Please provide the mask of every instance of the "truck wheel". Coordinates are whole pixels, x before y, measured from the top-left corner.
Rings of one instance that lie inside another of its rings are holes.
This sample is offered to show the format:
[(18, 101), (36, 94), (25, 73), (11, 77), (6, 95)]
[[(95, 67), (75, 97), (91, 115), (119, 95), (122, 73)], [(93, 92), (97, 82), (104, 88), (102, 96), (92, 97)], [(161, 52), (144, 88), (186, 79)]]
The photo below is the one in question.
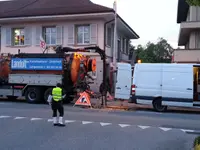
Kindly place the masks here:
[(42, 95), (41, 90), (39, 88), (35, 87), (30, 87), (32, 88), (28, 88), (25, 92), (25, 97), (27, 102), (30, 103), (39, 103), (37, 102), (41, 101)]
[(15, 96), (8, 96), (6, 97), (10, 100), (15, 100), (19, 97)]
[(157, 98), (153, 100), (153, 109), (154, 107), (155, 111), (160, 112), (165, 112), (167, 110), (167, 106), (162, 106), (161, 101), (162, 103), (162, 99), (161, 98)]
[(49, 103), (46, 101), (48, 100), (48, 96), (52, 94), (52, 88), (48, 88), (45, 92), (44, 95), (44, 99), (45, 103)]

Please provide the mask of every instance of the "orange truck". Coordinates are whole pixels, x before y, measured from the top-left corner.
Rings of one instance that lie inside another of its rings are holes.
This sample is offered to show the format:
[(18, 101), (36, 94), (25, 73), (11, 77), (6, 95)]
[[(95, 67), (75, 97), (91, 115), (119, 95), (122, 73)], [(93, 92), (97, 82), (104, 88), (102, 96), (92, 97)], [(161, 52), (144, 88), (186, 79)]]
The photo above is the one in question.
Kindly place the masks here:
[[(0, 60), (0, 96), (6, 96), (13, 99), (24, 96), (28, 103), (37, 103), (42, 100), (47, 101), (49, 94), (51, 94), (52, 89), (58, 82), (61, 83), (66, 94), (65, 102), (71, 102), (78, 92), (84, 91), (89, 88), (89, 84), (86, 79), (86, 76), (88, 76), (88, 72), (95, 71), (96, 69), (96, 60), (78, 53), (76, 52), (90, 52), (92, 51), (100, 54), (101, 57), (104, 61), (104, 71), (105, 69), (105, 52), (98, 47), (89, 47), (81, 49), (74, 49), (67, 47), (57, 47), (56, 53), (52, 54), (48, 53), (19, 53), (15, 55), (10, 55), (7, 57), (2, 57)], [(74, 52), (70, 54), (68, 52)], [(105, 70), (104, 73), (105, 76)]]

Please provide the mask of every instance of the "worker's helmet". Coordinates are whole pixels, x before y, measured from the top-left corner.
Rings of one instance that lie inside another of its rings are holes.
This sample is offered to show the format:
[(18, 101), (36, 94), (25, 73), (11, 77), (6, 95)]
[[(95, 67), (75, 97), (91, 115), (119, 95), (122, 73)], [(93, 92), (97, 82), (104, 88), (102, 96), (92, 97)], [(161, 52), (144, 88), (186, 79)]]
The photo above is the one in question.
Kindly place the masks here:
[(58, 82), (56, 86), (61, 88), (63, 86), (59, 83)]

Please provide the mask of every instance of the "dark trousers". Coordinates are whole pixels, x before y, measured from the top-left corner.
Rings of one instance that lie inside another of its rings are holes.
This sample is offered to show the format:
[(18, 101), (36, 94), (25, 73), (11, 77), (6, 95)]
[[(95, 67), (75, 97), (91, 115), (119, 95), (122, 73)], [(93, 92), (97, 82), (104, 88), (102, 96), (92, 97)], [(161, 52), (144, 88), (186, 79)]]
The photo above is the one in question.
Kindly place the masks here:
[(53, 101), (51, 107), (52, 105), (53, 117), (57, 117), (57, 110), (59, 112), (59, 116), (62, 117), (64, 116), (64, 109), (62, 101), (57, 102)]

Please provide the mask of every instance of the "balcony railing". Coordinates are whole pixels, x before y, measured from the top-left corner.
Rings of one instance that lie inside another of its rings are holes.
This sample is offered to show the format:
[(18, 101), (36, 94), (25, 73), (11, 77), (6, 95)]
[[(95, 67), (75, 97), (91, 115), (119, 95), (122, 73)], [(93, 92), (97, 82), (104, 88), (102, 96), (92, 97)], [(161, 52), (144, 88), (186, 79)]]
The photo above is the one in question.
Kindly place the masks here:
[(176, 49), (175, 51), (174, 49), (173, 58), (173, 62), (178, 63), (200, 63), (200, 49)]

